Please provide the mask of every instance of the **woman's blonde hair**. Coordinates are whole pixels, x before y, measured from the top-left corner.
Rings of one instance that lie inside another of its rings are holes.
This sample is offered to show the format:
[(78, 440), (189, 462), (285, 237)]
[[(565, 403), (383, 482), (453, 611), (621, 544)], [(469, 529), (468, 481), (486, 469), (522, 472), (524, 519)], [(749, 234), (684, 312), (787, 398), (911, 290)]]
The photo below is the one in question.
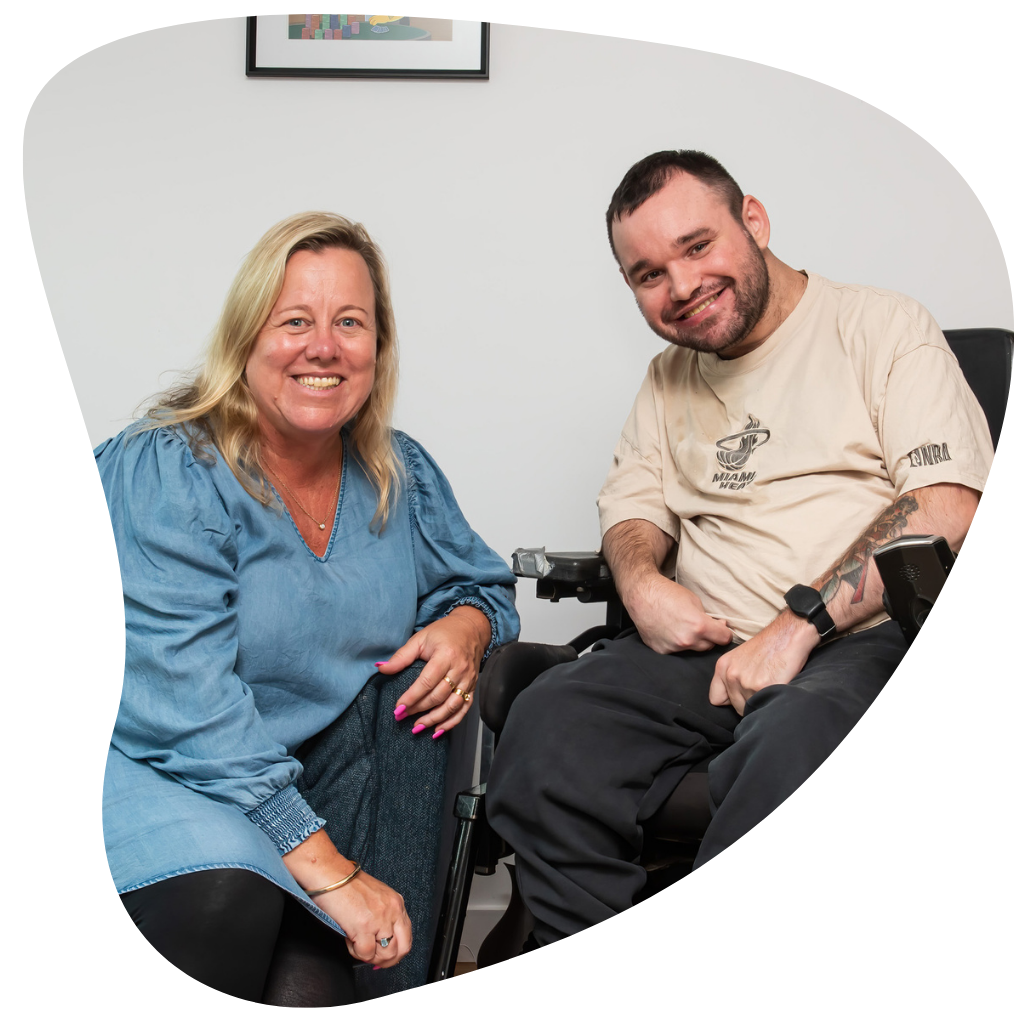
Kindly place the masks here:
[(391, 416), (397, 391), (398, 350), (386, 265), (382, 254), (362, 225), (332, 213), (308, 212), (291, 216), (269, 229), (245, 258), (232, 284), (208, 348), (205, 362), (195, 375), (157, 398), (147, 413), (150, 421), (142, 429), (181, 424), (196, 455), (209, 457), (208, 446), (214, 444), (245, 489), (265, 506), (273, 503), (273, 495), (260, 462), (261, 437), (257, 420), (257, 407), (245, 377), (245, 369), (254, 344), (281, 291), (288, 259), (296, 252), (340, 248), (358, 253), (367, 265), (374, 289), (377, 342), (375, 377), (370, 396), (356, 415), (350, 437), (379, 496), (373, 524), (386, 525), (392, 495), (400, 478), (392, 445)]

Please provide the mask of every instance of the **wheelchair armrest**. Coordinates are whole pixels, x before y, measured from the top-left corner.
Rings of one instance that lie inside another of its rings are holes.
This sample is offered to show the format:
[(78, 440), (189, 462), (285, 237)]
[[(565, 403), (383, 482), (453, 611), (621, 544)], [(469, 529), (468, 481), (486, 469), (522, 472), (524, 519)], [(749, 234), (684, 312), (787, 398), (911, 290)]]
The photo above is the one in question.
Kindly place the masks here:
[(873, 556), (883, 584), (883, 602), (886, 611), (900, 626), (908, 645), (915, 639), (937, 598), (953, 565), (956, 557), (945, 538), (937, 535), (906, 534), (877, 548)]
[(512, 642), (496, 649), (487, 660), (481, 672), (478, 687), (480, 716), (497, 737), (503, 728), (513, 701), (542, 672), (555, 665), (575, 660), (578, 652), (572, 647), (523, 642)]
[(539, 548), (517, 548), (512, 554), (512, 566), (514, 574), (521, 577), (557, 579), (576, 583), (599, 579), (610, 578), (611, 574), (603, 555), (599, 552), (548, 552), (544, 546)]
[[(537, 579), (536, 597), (556, 604), (562, 598), (573, 598), (583, 603), (606, 603), (605, 624), (590, 628), (569, 642), (569, 646), (579, 653), (598, 640), (617, 636), (633, 624), (616, 590), (610, 569), (601, 552), (548, 552), (545, 547), (535, 548), (517, 548), (512, 555), (512, 570), (517, 577)], [(506, 703), (501, 719), (502, 723), (514, 695)]]
[(545, 547), (535, 548), (517, 548), (512, 554), (512, 567), (514, 574), (522, 578), (537, 579), (537, 597), (554, 602), (564, 597), (571, 597), (585, 603), (617, 600), (614, 584), (609, 567), (600, 552), (548, 552)]

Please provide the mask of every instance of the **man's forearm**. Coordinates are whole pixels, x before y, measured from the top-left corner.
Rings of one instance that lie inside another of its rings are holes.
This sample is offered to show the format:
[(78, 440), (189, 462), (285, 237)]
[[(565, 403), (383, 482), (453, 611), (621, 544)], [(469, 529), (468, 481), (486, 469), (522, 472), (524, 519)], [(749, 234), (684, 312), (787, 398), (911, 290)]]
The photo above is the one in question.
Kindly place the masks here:
[(635, 519), (622, 522), (607, 531), (602, 540), (602, 552), (610, 568), (620, 595), (628, 606), (629, 596), (651, 573), (660, 574), (661, 567), (675, 542), (673, 538), (647, 520)]
[[(944, 536), (955, 551), (959, 549), (978, 503), (978, 492), (953, 484), (937, 484), (908, 492), (886, 507), (853, 545), (827, 572), (814, 581), (840, 633), (875, 615), (882, 607), (882, 584), (872, 556), (877, 547), (906, 533), (935, 534)], [(747, 642), (723, 655), (717, 663), (709, 694), (710, 702), (719, 706), (729, 703), (742, 715), (749, 695), (771, 685), (786, 684), (795, 678), (820, 640), (814, 626), (787, 608)]]
[(878, 547), (905, 534), (937, 534), (945, 537), (954, 551), (959, 550), (978, 504), (978, 492), (959, 484), (936, 484), (907, 492), (882, 511), (870, 526), (835, 564), (814, 582), (840, 632), (848, 629), (876, 614), (882, 607), (882, 584), (872, 556)]
[(732, 641), (731, 631), (724, 621), (713, 618), (706, 613), (699, 598), (689, 590), (662, 575), (661, 568), (674, 544), (675, 540), (647, 520), (628, 520), (613, 527), (604, 536), (602, 549), (612, 571), (618, 592), (644, 643), (658, 653), (670, 653), (685, 650), (703, 651)]

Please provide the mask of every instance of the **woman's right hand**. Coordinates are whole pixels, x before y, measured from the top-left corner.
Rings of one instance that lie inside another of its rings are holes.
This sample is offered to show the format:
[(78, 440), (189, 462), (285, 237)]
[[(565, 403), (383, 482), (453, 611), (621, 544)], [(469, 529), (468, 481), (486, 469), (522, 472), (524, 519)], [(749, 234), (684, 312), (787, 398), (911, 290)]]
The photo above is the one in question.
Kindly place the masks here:
[[(349, 953), (359, 961), (381, 967), (393, 967), (411, 950), (412, 928), (401, 894), (361, 870), (351, 881), (339, 888), (313, 898), (314, 902), (344, 930)], [(303, 890), (313, 890), (330, 885), (350, 874), (356, 865), (338, 852), (324, 829), (320, 829), (282, 857), (285, 865)], [(380, 946), (380, 939), (389, 940), (386, 947)]]
[[(411, 950), (412, 932), (411, 922), (405, 909), (403, 897), (397, 892), (365, 872), (361, 872), (352, 881), (339, 889), (313, 898), (314, 902), (345, 931), (348, 950), (355, 959), (384, 968), (394, 966)], [(380, 939), (389, 939), (387, 947), (380, 946)]]

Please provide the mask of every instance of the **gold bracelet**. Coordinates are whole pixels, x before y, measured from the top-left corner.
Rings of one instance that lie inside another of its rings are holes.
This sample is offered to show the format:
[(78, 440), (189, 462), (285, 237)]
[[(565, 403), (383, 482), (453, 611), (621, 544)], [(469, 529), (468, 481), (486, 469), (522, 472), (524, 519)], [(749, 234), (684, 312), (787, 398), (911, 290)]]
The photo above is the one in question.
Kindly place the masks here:
[(362, 870), (360, 865), (357, 862), (354, 870), (348, 875), (336, 882), (325, 887), (311, 890), (304, 890), (307, 896), (314, 897), (333, 891), (342, 887), (355, 878)]

